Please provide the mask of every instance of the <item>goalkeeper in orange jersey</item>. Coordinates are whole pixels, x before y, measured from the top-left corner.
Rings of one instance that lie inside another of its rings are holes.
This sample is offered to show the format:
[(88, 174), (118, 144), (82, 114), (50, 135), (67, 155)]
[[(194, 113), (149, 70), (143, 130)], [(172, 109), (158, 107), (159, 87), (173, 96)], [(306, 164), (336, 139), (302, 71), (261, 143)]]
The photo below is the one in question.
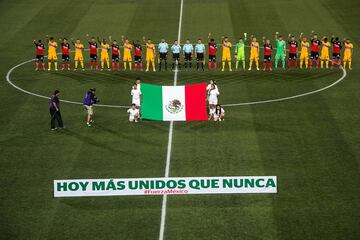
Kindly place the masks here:
[(57, 62), (57, 55), (56, 50), (58, 45), (57, 42), (55, 42), (53, 37), (51, 37), (47, 39), (48, 45), (48, 71), (52, 70), (51, 69), (51, 65), (52, 61), (54, 63), (55, 71), (58, 71)]
[(72, 44), (74, 45), (75, 49), (74, 66), (74, 71), (77, 71), (78, 66), (79, 62), (83, 71), (85, 70), (84, 68), (83, 53), (84, 45), (79, 41), (81, 40), (77, 39), (76, 40), (74, 44), (73, 40), (72, 38)]
[(344, 48), (345, 48), (344, 52), (343, 63), (343, 67), (346, 68), (347, 63), (348, 63), (350, 71), (352, 69), (352, 65), (351, 67), (352, 61), (353, 49), (353, 45), (349, 39), (345, 39), (344, 42)]
[(308, 68), (309, 60), (309, 52), (310, 44), (307, 39), (308, 38), (304, 37), (302, 39), (303, 33), (300, 34), (301, 44), (300, 62), (300, 69), (302, 69), (304, 62), (305, 64), (306, 69)]
[(324, 61), (326, 65), (326, 69), (327, 68), (329, 67), (330, 56), (329, 58), (329, 48), (331, 47), (331, 43), (328, 41), (327, 37), (323, 37), (321, 42), (322, 44), (321, 54), (320, 56), (321, 64), (321, 68), (325, 67), (324, 66)]

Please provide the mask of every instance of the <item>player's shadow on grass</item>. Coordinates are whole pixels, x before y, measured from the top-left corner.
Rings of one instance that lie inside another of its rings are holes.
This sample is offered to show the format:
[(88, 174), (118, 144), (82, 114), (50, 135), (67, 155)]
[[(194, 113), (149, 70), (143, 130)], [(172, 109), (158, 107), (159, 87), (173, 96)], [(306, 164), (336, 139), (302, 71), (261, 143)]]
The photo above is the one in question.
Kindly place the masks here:
[(117, 148), (113, 148), (111, 147), (107, 144), (105, 144), (99, 141), (94, 140), (92, 137), (88, 137), (77, 133), (68, 129), (67, 129), (63, 131), (64, 133), (65, 134), (71, 137), (73, 137), (87, 144), (91, 145), (95, 147), (100, 147), (109, 151), (128, 155), (128, 153), (124, 151), (122, 151)]

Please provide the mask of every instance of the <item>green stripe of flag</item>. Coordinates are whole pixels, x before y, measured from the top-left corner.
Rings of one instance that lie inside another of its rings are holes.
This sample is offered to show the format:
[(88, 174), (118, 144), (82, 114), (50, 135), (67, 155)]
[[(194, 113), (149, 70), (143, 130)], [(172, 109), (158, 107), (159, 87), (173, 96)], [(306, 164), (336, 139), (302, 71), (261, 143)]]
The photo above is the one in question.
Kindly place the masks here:
[(149, 84), (143, 84), (142, 82), (141, 86), (142, 98), (141, 112), (142, 118), (146, 119), (157, 120), (163, 120), (162, 97), (162, 88), (163, 87)]

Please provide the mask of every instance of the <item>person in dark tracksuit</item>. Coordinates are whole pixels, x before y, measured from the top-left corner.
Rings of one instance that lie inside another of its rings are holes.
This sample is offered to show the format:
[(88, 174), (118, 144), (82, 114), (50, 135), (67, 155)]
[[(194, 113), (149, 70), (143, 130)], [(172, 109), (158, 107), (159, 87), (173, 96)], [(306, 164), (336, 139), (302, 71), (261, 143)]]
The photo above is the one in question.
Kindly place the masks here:
[(60, 106), (60, 100), (59, 98), (60, 92), (59, 90), (55, 90), (53, 95), (50, 98), (50, 107), (51, 123), (51, 130), (55, 130), (57, 129), (55, 126), (55, 120), (57, 121), (58, 125), (58, 126), (61, 130), (63, 128), (63, 124), (59, 106)]

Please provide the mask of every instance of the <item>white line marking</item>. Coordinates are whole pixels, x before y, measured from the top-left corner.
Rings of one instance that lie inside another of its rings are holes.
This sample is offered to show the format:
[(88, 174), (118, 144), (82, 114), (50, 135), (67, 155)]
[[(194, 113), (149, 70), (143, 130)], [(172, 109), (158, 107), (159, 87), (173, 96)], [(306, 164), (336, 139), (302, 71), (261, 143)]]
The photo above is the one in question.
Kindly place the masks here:
[(341, 66), (340, 67), (343, 72), (342, 76), (336, 81), (331, 84), (319, 89), (312, 91), (296, 95), (282, 98), (273, 99), (258, 101), (252, 102), (236, 103), (228, 104), (224, 104), (221, 106), (228, 107), (238, 106), (251, 105), (267, 103), (283, 101), (293, 99), (302, 97), (320, 92), (325, 90), (334, 86), (343, 80), (347, 75), (347, 73), (345, 69)]
[[(172, 147), (173, 129), (173, 121), (171, 121), (170, 124), (169, 129), (168, 142), (166, 159), (165, 176), (166, 178), (169, 177), (170, 165)], [(164, 235), (166, 218), (167, 198), (166, 194), (163, 195), (161, 214), (160, 228), (159, 239), (159, 240), (163, 240), (164, 239)], [(179, 23), (178, 32), (178, 36), (177, 40), (180, 45), (181, 33), (182, 20), (183, 10), (183, 0), (181, 0), (180, 9)], [(174, 81), (173, 85), (176, 86), (177, 84), (178, 72), (177, 65), (174, 74)]]

